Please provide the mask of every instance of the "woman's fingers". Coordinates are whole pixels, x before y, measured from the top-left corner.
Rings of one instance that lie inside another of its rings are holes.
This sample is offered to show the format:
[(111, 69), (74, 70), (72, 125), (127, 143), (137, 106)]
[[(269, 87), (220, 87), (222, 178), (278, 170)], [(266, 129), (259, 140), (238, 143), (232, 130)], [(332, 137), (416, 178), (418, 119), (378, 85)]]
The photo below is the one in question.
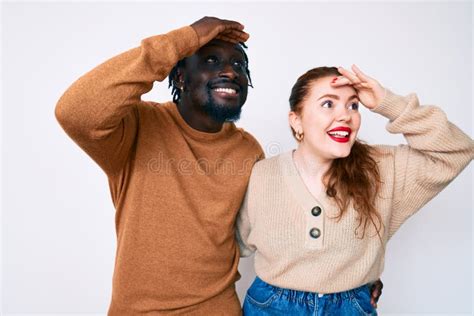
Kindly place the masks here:
[(366, 82), (360, 82), (355, 83), (344, 76), (338, 76), (340, 77), (336, 77), (331, 81), (331, 85), (334, 87), (338, 87), (346, 85), (350, 85), (357, 89), (366, 88), (370, 88), (370, 84), (369, 84)]
[(368, 89), (370, 88), (370, 84), (369, 84), (365, 82), (361, 82), (357, 84), (353, 84), (353, 85), (356, 89), (360, 89), (364, 88)]
[(338, 67), (338, 71), (352, 83), (355, 84), (360, 82), (361, 81), (356, 75), (351, 72), (347, 70), (342, 67)]
[(364, 73), (354, 64), (351, 68), (354, 72), (357, 77), (362, 81), (365, 82), (369, 82), (373, 80), (375, 80)]
[(351, 69), (355, 72), (354, 73), (342, 67), (338, 67), (338, 71), (340, 72), (342, 76), (337, 77), (333, 79), (331, 83), (333, 87), (338, 87), (346, 85), (350, 85), (354, 87), (354, 88), (358, 90), (365, 89), (371, 89), (371, 84), (369, 83), (375, 80), (365, 74), (354, 64)]
[(339, 77), (334, 77), (332, 81), (331, 80), (331, 85), (335, 87), (338, 87), (346, 85), (351, 85), (353, 84), (347, 77), (343, 76), (337, 76)]

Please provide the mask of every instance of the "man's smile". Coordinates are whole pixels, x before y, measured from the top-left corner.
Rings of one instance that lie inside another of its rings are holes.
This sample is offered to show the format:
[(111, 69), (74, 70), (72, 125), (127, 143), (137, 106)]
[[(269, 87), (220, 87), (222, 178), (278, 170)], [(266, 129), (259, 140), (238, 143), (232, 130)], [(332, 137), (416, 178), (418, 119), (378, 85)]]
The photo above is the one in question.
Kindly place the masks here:
[(222, 82), (212, 84), (210, 85), (210, 89), (213, 94), (219, 97), (229, 99), (233, 99), (239, 97), (241, 89), (240, 85), (233, 82), (225, 81), (220, 81)]

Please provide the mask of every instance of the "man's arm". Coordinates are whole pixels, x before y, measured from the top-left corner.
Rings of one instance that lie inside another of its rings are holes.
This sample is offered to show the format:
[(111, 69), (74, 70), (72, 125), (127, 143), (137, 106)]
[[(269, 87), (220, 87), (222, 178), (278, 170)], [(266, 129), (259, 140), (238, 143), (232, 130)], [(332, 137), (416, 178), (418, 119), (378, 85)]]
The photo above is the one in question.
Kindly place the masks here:
[(151, 90), (154, 81), (160, 81), (164, 80), (173, 66), (181, 59), (193, 53), (198, 47), (198, 38), (196, 32), (190, 27), (185, 27), (166, 34), (148, 38), (142, 41), (141, 46), (123, 53), (105, 62), (78, 79), (61, 97), (56, 107), (55, 113), (58, 121), (69, 136), (98, 163), (108, 175), (113, 175), (122, 168), (127, 158), (135, 137), (137, 128), (137, 117), (136, 106), (141, 102), (141, 96)]
[(69, 136), (98, 163), (109, 176), (115, 175), (122, 169), (129, 157), (131, 149), (135, 139), (138, 126), (137, 107), (141, 102), (141, 96), (151, 90), (154, 81), (163, 81), (179, 60), (191, 55), (198, 49), (214, 38), (219, 38), (231, 41), (244, 41), (249, 37), (243, 30), (243, 26), (236, 22), (205, 17), (192, 25), (175, 30), (163, 35), (153, 36), (142, 41), (141, 46), (127, 51), (103, 63), (80, 78), (66, 91), (57, 104), (55, 112), (58, 121)]

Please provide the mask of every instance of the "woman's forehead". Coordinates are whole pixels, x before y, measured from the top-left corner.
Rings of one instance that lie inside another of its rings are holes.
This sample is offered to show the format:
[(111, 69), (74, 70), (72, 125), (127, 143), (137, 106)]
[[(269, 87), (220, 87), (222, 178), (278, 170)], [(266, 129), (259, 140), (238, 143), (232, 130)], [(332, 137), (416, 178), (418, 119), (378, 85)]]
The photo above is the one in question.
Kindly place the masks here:
[(338, 97), (342, 99), (345, 99), (352, 96), (357, 94), (356, 90), (350, 85), (346, 85), (337, 87), (332, 86), (331, 82), (335, 76), (331, 76), (327, 77), (321, 78), (310, 83), (307, 97), (313, 98), (318, 98), (325, 95), (333, 95)]

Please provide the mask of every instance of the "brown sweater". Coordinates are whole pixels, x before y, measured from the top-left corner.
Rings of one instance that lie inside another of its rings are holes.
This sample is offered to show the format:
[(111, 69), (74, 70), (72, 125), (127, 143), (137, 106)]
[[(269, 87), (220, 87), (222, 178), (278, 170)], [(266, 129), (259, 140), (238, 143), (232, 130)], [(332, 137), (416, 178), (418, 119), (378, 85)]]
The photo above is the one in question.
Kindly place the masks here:
[(159, 315), (164, 314), (231, 315), (240, 313), (233, 283), (238, 279), (237, 269), (239, 257), (238, 247), (234, 239), (234, 226), (236, 215), (244, 195), (252, 166), (263, 154), (261, 147), (253, 137), (232, 123), (225, 123), (221, 131), (214, 133), (199, 132), (188, 126), (172, 102), (162, 104), (141, 101), (141, 96), (152, 88), (153, 82), (164, 80), (174, 65), (181, 59), (194, 53), (199, 47), (199, 39), (192, 27), (186, 27), (164, 34), (143, 40), (140, 46), (114, 57), (83, 76), (70, 87), (60, 99), (56, 108), (56, 117), (69, 136), (100, 165), (107, 175), (116, 213), (117, 248), (110, 315)]

